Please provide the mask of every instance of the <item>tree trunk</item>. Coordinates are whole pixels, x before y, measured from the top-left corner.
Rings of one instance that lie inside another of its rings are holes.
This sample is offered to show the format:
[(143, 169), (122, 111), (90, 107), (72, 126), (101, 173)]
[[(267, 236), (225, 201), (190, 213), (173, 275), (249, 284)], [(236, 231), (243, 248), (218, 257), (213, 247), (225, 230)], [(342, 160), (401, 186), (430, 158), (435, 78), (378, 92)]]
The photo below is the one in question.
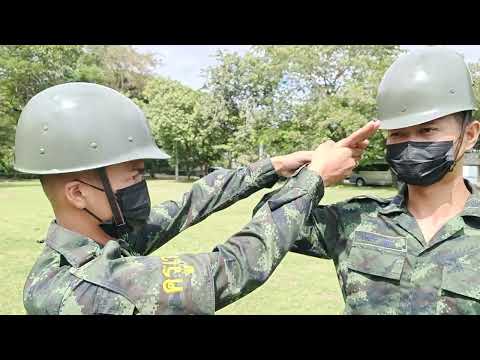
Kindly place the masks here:
[(175, 143), (175, 162), (176, 160), (175, 169), (175, 179), (178, 183), (179, 179), (179, 167), (178, 150), (177, 143)]
[(263, 159), (264, 155), (264, 147), (263, 143), (260, 143), (259, 146), (259, 159)]

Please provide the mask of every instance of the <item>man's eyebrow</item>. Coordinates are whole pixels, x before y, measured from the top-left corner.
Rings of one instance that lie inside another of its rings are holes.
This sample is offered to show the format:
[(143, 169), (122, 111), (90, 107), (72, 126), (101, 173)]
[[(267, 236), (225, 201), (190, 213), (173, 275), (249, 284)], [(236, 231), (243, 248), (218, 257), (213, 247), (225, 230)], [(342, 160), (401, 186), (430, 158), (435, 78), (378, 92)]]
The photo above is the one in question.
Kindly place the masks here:
[(428, 122), (421, 124), (419, 125), (422, 126), (426, 126), (435, 125), (437, 123), (437, 119), (433, 120), (432, 120)]

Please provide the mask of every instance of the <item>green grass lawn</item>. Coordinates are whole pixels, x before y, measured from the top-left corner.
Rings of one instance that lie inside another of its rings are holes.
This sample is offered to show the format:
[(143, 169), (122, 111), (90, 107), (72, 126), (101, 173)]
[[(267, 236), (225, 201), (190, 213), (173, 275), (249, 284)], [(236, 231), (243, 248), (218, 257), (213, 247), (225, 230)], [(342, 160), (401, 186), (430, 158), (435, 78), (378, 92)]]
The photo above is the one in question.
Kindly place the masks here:
[[(44, 245), (36, 242), (45, 236), (49, 224), (53, 217), (53, 213), (38, 181), (24, 181), (20, 182), (0, 182), (0, 314), (24, 314), (22, 295), (24, 282), (34, 262)], [(343, 310), (343, 301), (332, 262), (291, 253), (286, 257), (266, 284), (239, 301), (221, 310), (216, 314), (340, 314)], [(155, 252), (154, 256), (211, 251), (216, 244), (223, 242), (249, 221), (252, 210), (266, 190), (264, 190), (205, 220), (201, 223), (185, 231), (163, 247)], [(182, 193), (190, 189), (191, 183), (178, 183), (168, 180), (151, 180), (149, 186), (153, 204), (170, 199), (179, 199)], [(379, 196), (391, 196), (396, 192), (390, 188), (358, 188), (342, 185), (327, 190), (322, 203), (331, 203), (370, 192)]]

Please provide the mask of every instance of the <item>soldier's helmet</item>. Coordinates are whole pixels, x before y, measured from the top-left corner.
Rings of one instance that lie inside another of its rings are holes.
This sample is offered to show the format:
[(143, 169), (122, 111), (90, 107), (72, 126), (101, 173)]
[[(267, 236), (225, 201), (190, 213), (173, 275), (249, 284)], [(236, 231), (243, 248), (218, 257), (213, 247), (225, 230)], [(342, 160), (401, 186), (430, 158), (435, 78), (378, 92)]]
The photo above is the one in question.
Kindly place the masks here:
[(153, 137), (147, 120), (140, 108), (127, 97), (112, 89), (98, 84), (75, 82), (51, 87), (39, 93), (28, 102), (21, 113), (16, 130), (14, 167), (17, 171), (34, 174), (48, 174), (65, 173), (93, 169), (133, 160), (144, 159), (168, 159), (170, 156), (157, 147)]
[(378, 118), (381, 122), (380, 129), (398, 129), (420, 124), (458, 112), (476, 110), (476, 106), (471, 75), (467, 65), (461, 55), (454, 51), (445, 48), (435, 47), (429, 47), (424, 49), (410, 52), (399, 57), (390, 67), (385, 74), (379, 87), (377, 100), (378, 110)]

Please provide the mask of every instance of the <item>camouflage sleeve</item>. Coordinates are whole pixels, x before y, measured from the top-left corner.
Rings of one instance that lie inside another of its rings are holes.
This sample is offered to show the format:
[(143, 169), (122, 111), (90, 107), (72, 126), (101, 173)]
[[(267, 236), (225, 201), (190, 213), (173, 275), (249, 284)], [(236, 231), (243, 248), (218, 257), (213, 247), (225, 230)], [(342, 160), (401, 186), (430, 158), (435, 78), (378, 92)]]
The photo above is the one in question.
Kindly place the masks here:
[(291, 249), (292, 252), (325, 259), (335, 259), (340, 239), (340, 225), (336, 205), (322, 206), (320, 205), (312, 210), (312, 213), (300, 235)]
[[(341, 227), (338, 215), (338, 210), (336, 205), (317, 205), (318, 201), (312, 210), (310, 215), (306, 220), (297, 238), (290, 251), (301, 254), (326, 259), (330, 259), (335, 258), (341, 231)], [(278, 189), (265, 195), (253, 211), (254, 215), (266, 202), (282, 189)]]
[(226, 208), (238, 201), (249, 196), (262, 188), (270, 188), (277, 182), (278, 178), (270, 159), (264, 159), (236, 170), (218, 170), (195, 182), (189, 192), (185, 193), (180, 201), (168, 201), (152, 208), (151, 214), (146, 226), (128, 235), (128, 241), (133, 250), (139, 254), (146, 255), (151, 253), (166, 243), (182, 231), (191, 226), (203, 220), (213, 213)]
[(216, 311), (246, 295), (264, 283), (270, 276), (289, 250), (310, 216), (313, 205), (319, 202), (323, 194), (323, 184), (320, 177), (307, 169), (306, 168), (290, 180), (284, 187), (269, 198), (258, 210), (249, 224), (225, 243), (214, 248), (219, 258), (218, 266), (215, 271), (215, 277)]
[(215, 301), (213, 279), (213, 269), (217, 263), (215, 254), (211, 253), (201, 254), (160, 257), (154, 256), (136, 256), (120, 257), (118, 253), (119, 247), (117, 242), (110, 241), (105, 247), (102, 255), (81, 268), (70, 270), (76, 280), (65, 295), (60, 308), (60, 314), (89, 314), (132, 315), (187, 315), (192, 314), (203, 315), (214, 314), (215, 306)]
[(78, 268), (72, 268), (70, 272), (73, 278), (60, 306), (60, 314), (210, 314), (252, 291), (266, 281), (289, 249), (309, 214), (313, 203), (318, 201), (323, 194), (321, 178), (306, 170), (262, 207), (252, 221), (241, 231), (210, 253), (200, 254), (162, 257), (150, 256), (132, 256), (122, 257), (119, 242), (111, 241), (106, 244), (100, 256)]

